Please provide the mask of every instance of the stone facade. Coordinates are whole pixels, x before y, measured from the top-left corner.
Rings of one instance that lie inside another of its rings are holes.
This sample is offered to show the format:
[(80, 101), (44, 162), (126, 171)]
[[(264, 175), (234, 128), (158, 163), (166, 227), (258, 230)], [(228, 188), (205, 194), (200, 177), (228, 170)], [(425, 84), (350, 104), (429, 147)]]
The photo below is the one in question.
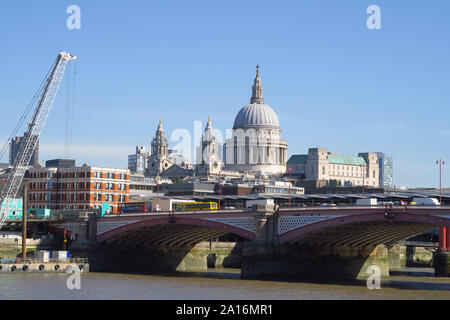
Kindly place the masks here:
[(196, 172), (201, 175), (217, 174), (222, 171), (223, 164), (219, 158), (218, 149), (218, 143), (213, 130), (211, 123), (211, 119), (212, 118), (208, 117), (208, 122), (202, 137), (201, 146), (201, 160), (200, 164), (196, 168)]
[(173, 165), (173, 160), (169, 158), (168, 140), (165, 136), (164, 131), (162, 125), (162, 120), (160, 119), (157, 131), (153, 140), (151, 144), (151, 154), (148, 160), (147, 171), (148, 175), (153, 176), (159, 175)]
[(286, 166), (292, 170), (294, 176), (303, 180), (312, 181), (325, 181), (329, 183), (335, 181), (337, 185), (348, 186), (362, 186), (379, 187), (379, 177), (380, 171), (378, 161), (378, 157), (376, 153), (359, 153), (357, 157), (342, 156), (331, 152), (324, 148), (310, 148), (307, 155), (295, 155), (290, 158)]

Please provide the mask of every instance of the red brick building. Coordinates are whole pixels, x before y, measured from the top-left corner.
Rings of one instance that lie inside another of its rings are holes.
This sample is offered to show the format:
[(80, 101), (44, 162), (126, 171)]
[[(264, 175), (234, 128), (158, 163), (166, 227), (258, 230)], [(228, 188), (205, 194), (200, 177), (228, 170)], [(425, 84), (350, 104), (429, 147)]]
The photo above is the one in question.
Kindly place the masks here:
[(95, 167), (84, 165), (76, 168), (74, 160), (73, 162), (65, 162), (61, 165), (57, 162), (47, 162), (47, 167), (34, 167), (29, 170), (29, 176), (28, 180), (29, 184), (29, 208), (36, 208), (61, 209), (65, 210), (72, 209), (88, 209), (99, 208), (105, 202), (110, 203), (113, 213), (117, 213), (118, 207), (118, 203), (129, 201), (130, 173), (129, 169), (122, 169)]

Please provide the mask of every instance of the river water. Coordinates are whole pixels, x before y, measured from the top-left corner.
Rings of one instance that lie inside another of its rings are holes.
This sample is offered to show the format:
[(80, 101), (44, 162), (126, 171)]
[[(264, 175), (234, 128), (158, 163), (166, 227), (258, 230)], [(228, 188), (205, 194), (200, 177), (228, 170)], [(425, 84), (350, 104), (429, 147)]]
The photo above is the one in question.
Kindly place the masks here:
[(205, 272), (165, 275), (145, 275), (110, 273), (87, 273), (81, 275), (81, 289), (68, 290), (66, 286), (68, 274), (27, 274), (23, 273), (11, 274), (1, 274), (0, 279), (0, 300), (7, 299), (61, 299), (65, 300), (80, 299), (176, 299), (185, 300), (222, 299), (245, 300), (251, 299), (278, 300), (303, 299), (434, 299), (450, 299), (450, 278), (434, 278), (428, 269), (422, 273), (393, 275), (387, 280), (383, 281), (380, 290), (369, 290), (364, 282), (346, 283), (329, 283), (290, 281), (267, 281), (243, 280), (239, 278), (239, 270), (224, 269)]

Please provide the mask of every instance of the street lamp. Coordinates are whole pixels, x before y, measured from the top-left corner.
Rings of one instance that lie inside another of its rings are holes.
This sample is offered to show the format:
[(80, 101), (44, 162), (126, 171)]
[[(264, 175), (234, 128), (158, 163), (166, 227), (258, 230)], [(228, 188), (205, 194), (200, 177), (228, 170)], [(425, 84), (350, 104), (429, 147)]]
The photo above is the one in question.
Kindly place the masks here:
[(158, 174), (155, 178), (156, 179), (157, 189), (157, 200), (156, 211), (159, 211), (159, 178), (160, 178)]
[(445, 163), (445, 161), (441, 159), (440, 160), (436, 160), (436, 164), (440, 165), (439, 166), (440, 171), (439, 175), (440, 179), (440, 203), (442, 206), (442, 165), (446, 164)]
[(219, 194), (218, 197), (219, 195), (218, 200), (219, 200), (218, 203), (219, 201), (218, 208), (220, 211), (221, 207), (221, 171), (219, 171), (219, 184), (218, 189), (219, 187), (218, 192)]
[(289, 208), (291, 208), (291, 173), (294, 172), (294, 168), (288, 168), (286, 169), (289, 173)]

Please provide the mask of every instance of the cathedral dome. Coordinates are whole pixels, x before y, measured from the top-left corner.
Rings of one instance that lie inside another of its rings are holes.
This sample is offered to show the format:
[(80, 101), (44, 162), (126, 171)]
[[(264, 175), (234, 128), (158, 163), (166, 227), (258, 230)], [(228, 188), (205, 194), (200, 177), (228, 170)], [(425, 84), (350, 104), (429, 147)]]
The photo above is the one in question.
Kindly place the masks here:
[(279, 123), (278, 118), (274, 110), (264, 103), (261, 80), (259, 76), (259, 66), (258, 64), (256, 75), (252, 89), (252, 96), (249, 104), (243, 107), (236, 116), (234, 124), (233, 129), (258, 128), (262, 127), (267, 128), (279, 128)]
[(226, 140), (226, 160), (226, 170), (237, 171), (241, 173), (249, 173), (263, 175), (283, 175), (286, 171), (287, 142), (281, 139), (281, 131), (278, 117), (274, 110), (264, 102), (263, 94), (263, 90), (259, 73), (259, 66), (258, 64), (252, 90), (252, 95), (249, 104), (245, 105), (237, 114), (234, 123), (232, 136)]
[(243, 107), (236, 116), (234, 124), (233, 129), (243, 128), (257, 128), (262, 127), (279, 128), (279, 122), (278, 117), (274, 111), (271, 107), (263, 103), (252, 103)]

